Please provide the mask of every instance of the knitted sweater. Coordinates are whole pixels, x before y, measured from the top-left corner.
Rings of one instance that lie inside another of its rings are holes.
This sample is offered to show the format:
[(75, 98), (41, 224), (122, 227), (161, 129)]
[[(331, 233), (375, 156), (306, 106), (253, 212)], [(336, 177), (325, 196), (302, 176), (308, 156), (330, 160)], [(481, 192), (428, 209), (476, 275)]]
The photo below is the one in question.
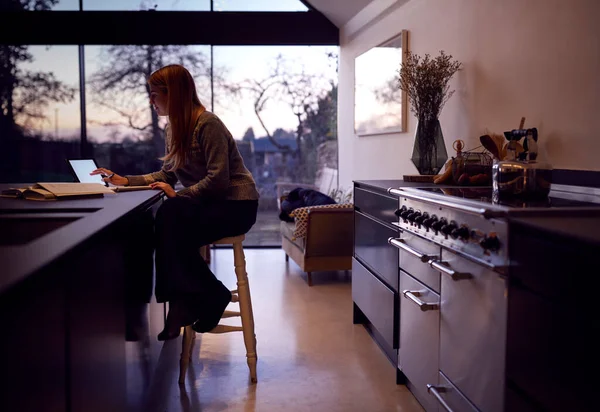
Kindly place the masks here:
[[(209, 111), (205, 111), (198, 117), (186, 163), (183, 167), (169, 171), (163, 167), (160, 171), (143, 175), (127, 175), (130, 185), (147, 185), (153, 182), (162, 181), (174, 186), (178, 180), (185, 188), (177, 192), (177, 196), (181, 196), (193, 198), (222, 198), (230, 200), (257, 200), (259, 195), (252, 175), (246, 167), (238, 150), (237, 145), (230, 132), (218, 117)], [(167, 125), (165, 144), (165, 149), (168, 153), (171, 133)]]

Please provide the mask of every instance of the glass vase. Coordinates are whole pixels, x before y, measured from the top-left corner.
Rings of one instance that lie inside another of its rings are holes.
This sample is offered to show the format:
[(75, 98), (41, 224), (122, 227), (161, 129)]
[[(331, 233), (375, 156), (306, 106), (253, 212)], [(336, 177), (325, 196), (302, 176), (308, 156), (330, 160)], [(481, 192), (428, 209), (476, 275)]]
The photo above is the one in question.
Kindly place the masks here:
[(448, 157), (439, 120), (437, 118), (430, 120), (419, 120), (417, 126), (412, 156), (411, 160), (421, 175), (433, 175), (438, 174), (446, 162)]

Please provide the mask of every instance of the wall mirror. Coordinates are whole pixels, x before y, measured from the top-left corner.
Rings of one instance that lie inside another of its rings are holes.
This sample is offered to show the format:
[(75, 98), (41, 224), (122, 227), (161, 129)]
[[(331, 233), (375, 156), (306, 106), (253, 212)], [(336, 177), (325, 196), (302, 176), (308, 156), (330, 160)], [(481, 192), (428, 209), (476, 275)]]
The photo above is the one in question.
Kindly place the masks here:
[(408, 43), (408, 33), (403, 29), (401, 33), (361, 54), (355, 58), (355, 89), (354, 122), (355, 134), (360, 136), (365, 135), (394, 133), (406, 131), (407, 109), (407, 94), (398, 88), (398, 71), (403, 63)]

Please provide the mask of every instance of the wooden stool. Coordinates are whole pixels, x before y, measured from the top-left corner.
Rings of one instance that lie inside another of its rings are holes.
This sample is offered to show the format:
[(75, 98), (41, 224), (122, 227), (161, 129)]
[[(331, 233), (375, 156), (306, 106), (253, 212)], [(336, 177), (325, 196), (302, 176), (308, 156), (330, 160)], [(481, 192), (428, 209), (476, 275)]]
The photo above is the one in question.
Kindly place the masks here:
[[(254, 321), (249, 286), (245, 264), (245, 258), (242, 245), (246, 235), (224, 238), (212, 243), (214, 244), (233, 244), (235, 274), (237, 278), (237, 289), (231, 291), (232, 295), (232, 302), (239, 302), (239, 312), (225, 310), (221, 319), (232, 317), (240, 316), (242, 326), (218, 325), (207, 333), (224, 333), (238, 331), (242, 331), (246, 350), (247, 361), (250, 373), (252, 383), (257, 383), (257, 370), (256, 338), (254, 330)], [(179, 384), (184, 384), (186, 371), (191, 360), (191, 352), (195, 338), (195, 332), (190, 325), (184, 328), (180, 361), (180, 365)]]

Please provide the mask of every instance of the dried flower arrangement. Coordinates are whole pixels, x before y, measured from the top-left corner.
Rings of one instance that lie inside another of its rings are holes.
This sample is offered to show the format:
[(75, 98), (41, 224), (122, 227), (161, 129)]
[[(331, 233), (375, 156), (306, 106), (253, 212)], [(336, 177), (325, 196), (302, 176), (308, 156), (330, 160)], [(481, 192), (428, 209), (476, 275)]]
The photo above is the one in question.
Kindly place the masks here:
[(447, 54), (442, 49), (439, 56), (433, 58), (427, 53), (423, 58), (407, 50), (406, 60), (399, 69), (398, 87), (407, 93), (411, 106), (411, 110), (419, 120), (437, 119), (443, 107), (453, 94), (455, 90), (449, 90), (449, 81), (461, 67), (461, 63), (452, 59), (452, 56)]
[(438, 119), (440, 113), (445, 104), (455, 92), (449, 88), (449, 81), (460, 68), (462, 64), (443, 51), (437, 56), (433, 58), (427, 53), (423, 58), (407, 50), (405, 60), (398, 71), (398, 87), (407, 94), (412, 112), (419, 121), (415, 138), (415, 145), (412, 158), (414, 164), (422, 175), (437, 174), (446, 161), (447, 156)]

